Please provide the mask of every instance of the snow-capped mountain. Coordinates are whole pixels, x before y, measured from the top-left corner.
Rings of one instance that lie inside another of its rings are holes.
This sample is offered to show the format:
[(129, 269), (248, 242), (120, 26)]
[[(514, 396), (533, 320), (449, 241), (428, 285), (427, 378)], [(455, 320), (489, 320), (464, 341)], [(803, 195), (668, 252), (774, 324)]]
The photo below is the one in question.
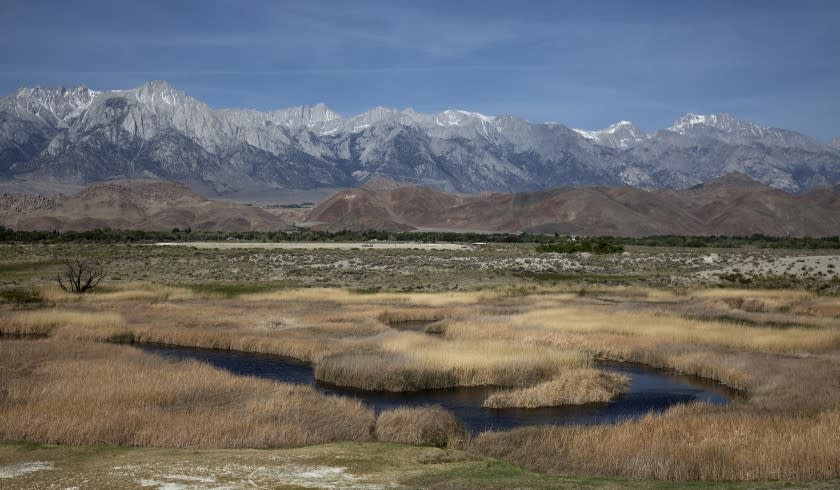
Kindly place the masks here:
[(0, 100), (0, 177), (80, 183), (106, 179), (148, 177), (181, 181), (197, 189), (221, 192), (273, 188), (351, 187), (380, 176), (459, 192), (536, 190), (559, 186), (589, 184), (684, 188), (734, 172), (742, 172), (766, 184), (793, 192), (840, 181), (840, 152), (836, 143), (827, 145), (799, 133), (745, 122), (727, 114), (685, 115), (668, 128), (648, 134), (625, 120), (598, 131), (575, 130), (559, 123), (534, 123), (509, 115), (489, 116), (464, 110), (448, 110), (434, 114), (380, 107), (346, 118), (321, 104), (265, 112), (245, 109), (214, 109), (162, 81), (154, 81), (133, 89), (96, 92), (83, 87), (72, 89), (23, 89)]
[(629, 121), (620, 121), (616, 123), (598, 131), (590, 131), (579, 129), (573, 129), (578, 134), (599, 144), (615, 148), (624, 149), (628, 148), (646, 140), (649, 136), (642, 130)]
[(706, 137), (736, 144), (747, 144), (751, 142), (759, 142), (772, 146), (806, 148), (813, 151), (819, 151), (822, 144), (802, 134), (787, 130), (769, 127), (740, 120), (734, 116), (726, 113), (703, 115), (689, 113), (676, 121), (665, 131), (695, 138)]
[(100, 93), (82, 86), (69, 89), (61, 88), (57, 89), (33, 88), (21, 88), (12, 96), (0, 99), (0, 110), (13, 113), (21, 118), (36, 119), (53, 126), (65, 126), (73, 119), (77, 118), (88, 108), (95, 97)]

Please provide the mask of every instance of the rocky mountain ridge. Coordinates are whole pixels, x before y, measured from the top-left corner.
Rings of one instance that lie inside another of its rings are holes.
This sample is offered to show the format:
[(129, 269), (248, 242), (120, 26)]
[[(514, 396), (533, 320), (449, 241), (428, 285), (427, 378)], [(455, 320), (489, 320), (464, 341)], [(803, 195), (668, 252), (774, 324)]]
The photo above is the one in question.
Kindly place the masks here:
[(737, 171), (773, 187), (795, 192), (840, 182), (840, 150), (837, 143), (825, 144), (799, 133), (745, 122), (727, 114), (685, 115), (668, 128), (648, 134), (626, 120), (597, 131), (576, 130), (559, 123), (532, 123), (510, 115), (490, 116), (462, 110), (448, 110), (434, 115), (379, 107), (347, 119), (322, 104), (266, 112), (244, 109), (214, 109), (162, 81), (153, 81), (134, 89), (98, 92), (82, 87), (71, 89), (23, 89), (0, 100), (0, 178), (52, 182), (86, 183), (108, 179), (145, 178), (174, 180), (214, 195), (251, 189), (305, 189), (355, 186), (381, 176), (455, 192), (531, 191), (569, 185), (629, 185), (648, 188), (685, 188)]

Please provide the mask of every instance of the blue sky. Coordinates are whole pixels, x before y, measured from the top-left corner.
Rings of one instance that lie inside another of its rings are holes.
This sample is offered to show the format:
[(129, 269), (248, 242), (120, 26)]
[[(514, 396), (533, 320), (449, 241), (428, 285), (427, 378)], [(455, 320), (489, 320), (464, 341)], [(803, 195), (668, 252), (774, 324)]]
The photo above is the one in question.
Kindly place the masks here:
[(684, 113), (730, 112), (749, 121), (797, 130), (824, 140), (840, 135), (840, 1), (615, 2), (509, 1), (298, 1), (72, 1), (2, 0), (0, 7), (0, 93), (7, 94), (22, 86), (72, 86), (83, 84), (96, 89), (129, 88), (152, 79), (163, 79), (214, 107), (278, 108), (321, 101), (348, 116), (378, 105), (432, 112), (456, 107), (491, 114), (514, 114), (535, 122), (556, 121), (575, 127), (597, 129), (626, 118), (648, 131), (664, 127)]

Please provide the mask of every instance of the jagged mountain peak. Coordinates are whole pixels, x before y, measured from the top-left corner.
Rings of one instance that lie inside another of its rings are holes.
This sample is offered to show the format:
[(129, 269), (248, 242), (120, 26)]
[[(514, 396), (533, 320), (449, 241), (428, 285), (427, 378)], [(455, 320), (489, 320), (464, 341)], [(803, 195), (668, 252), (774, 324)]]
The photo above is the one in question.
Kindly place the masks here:
[(629, 121), (625, 120), (621, 120), (603, 129), (594, 131), (578, 129), (573, 129), (574, 132), (587, 139), (602, 145), (620, 149), (624, 149), (629, 148), (647, 139), (648, 135), (642, 130)]
[(794, 147), (813, 152), (820, 152), (826, 150), (826, 145), (797, 132), (767, 126), (742, 120), (731, 114), (726, 113), (706, 114), (699, 114), (689, 113), (674, 122), (670, 127), (665, 129), (662, 133), (673, 135), (687, 136), (689, 141), (693, 138), (709, 138), (729, 144), (747, 144), (760, 143), (764, 145), (786, 148)]
[(163, 80), (156, 80), (145, 83), (138, 88), (129, 91), (135, 94), (136, 99), (140, 102), (148, 105), (152, 105), (160, 103), (170, 106), (176, 106), (189, 100), (192, 101), (196, 100), (189, 96), (183, 91), (176, 89), (167, 82)]
[(329, 108), (326, 104), (320, 102), (311, 106), (307, 105), (295, 106), (272, 112), (272, 116), (281, 123), (289, 127), (294, 128), (304, 127), (311, 128), (329, 122), (342, 120), (342, 116), (338, 113)]
[(458, 126), (473, 121), (478, 121), (488, 123), (493, 122), (496, 118), (492, 116), (488, 116), (480, 113), (457, 109), (448, 109), (436, 115), (435, 120), (436, 124), (440, 126)]
[(667, 130), (683, 134), (695, 127), (709, 127), (724, 131), (729, 131), (748, 130), (755, 133), (758, 137), (764, 132), (771, 129), (768, 127), (743, 121), (731, 114), (725, 113), (703, 114), (695, 114), (690, 112), (675, 121)]
[(39, 86), (32, 88), (19, 88), (13, 96), (5, 98), (3, 105), (11, 108), (20, 116), (30, 115), (43, 120), (52, 125), (63, 125), (78, 117), (89, 107), (93, 100), (100, 92), (92, 90), (82, 85), (75, 87), (67, 88), (63, 87), (53, 88)]
[(840, 150), (840, 137), (836, 137), (829, 142), (829, 146), (835, 149)]
[(685, 114), (670, 128), (649, 135), (625, 119), (597, 131), (573, 130), (559, 123), (536, 124), (511, 115), (490, 116), (457, 108), (429, 114), (380, 106), (346, 119), (323, 103), (291, 107), (269, 112), (241, 109), (214, 109), (159, 79), (132, 89), (99, 93), (83, 87), (67, 89), (23, 89), (0, 100), (0, 174), (4, 176), (87, 182), (124, 177), (159, 177), (193, 183), (222, 192), (253, 187), (315, 188), (352, 186), (379, 176), (460, 192), (543, 189), (551, 186), (592, 184), (684, 188), (738, 170), (768, 185), (797, 192), (819, 185), (840, 183), (840, 142), (826, 144), (794, 132), (744, 122), (729, 114)]

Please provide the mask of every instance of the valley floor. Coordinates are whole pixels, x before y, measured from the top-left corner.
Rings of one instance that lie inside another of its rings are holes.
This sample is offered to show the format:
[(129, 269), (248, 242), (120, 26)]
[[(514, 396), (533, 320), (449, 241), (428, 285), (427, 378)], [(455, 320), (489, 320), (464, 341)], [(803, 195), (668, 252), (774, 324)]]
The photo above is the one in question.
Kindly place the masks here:
[[(0, 341), (0, 440), (31, 442), (0, 445), (0, 485), (26, 487), (56, 481), (59, 488), (81, 486), (144, 485), (168, 488), (235, 486), (246, 483), (308, 487), (461, 487), (657, 486), (656, 481), (747, 481), (733, 486), (775, 486), (791, 480), (818, 482), (797, 486), (831, 486), (840, 475), (840, 299), (831, 293), (838, 255), (779, 251), (637, 250), (615, 257), (539, 254), (526, 246), (499, 246), (464, 252), (347, 250), (287, 251), (198, 249), (108, 244), (0, 245), (0, 334), (25, 338)], [(236, 376), (200, 363), (163, 359), (117, 343), (156, 343), (281, 355), (313, 363), (317, 379), (344, 386), (401, 391), (460, 386), (492, 385), (521, 394), (555, 381), (580, 388), (570, 399), (587, 401), (594, 359), (633, 361), (716, 380), (745, 394), (729, 406), (688, 404), (640, 420), (605, 426), (527, 427), (466, 438), (444, 433), (443, 448), (420, 446), (396, 446), (402, 436), (384, 430), (383, 417), (358, 401), (319, 393), (310, 387)], [(100, 261), (112, 274), (95, 292), (78, 298), (51, 284), (63, 259), (75, 255)], [(788, 273), (784, 289), (761, 289), (739, 279), (740, 288), (702, 274), (737, 266), (743, 275), (780, 260)], [(432, 336), (400, 326), (421, 324)]]

